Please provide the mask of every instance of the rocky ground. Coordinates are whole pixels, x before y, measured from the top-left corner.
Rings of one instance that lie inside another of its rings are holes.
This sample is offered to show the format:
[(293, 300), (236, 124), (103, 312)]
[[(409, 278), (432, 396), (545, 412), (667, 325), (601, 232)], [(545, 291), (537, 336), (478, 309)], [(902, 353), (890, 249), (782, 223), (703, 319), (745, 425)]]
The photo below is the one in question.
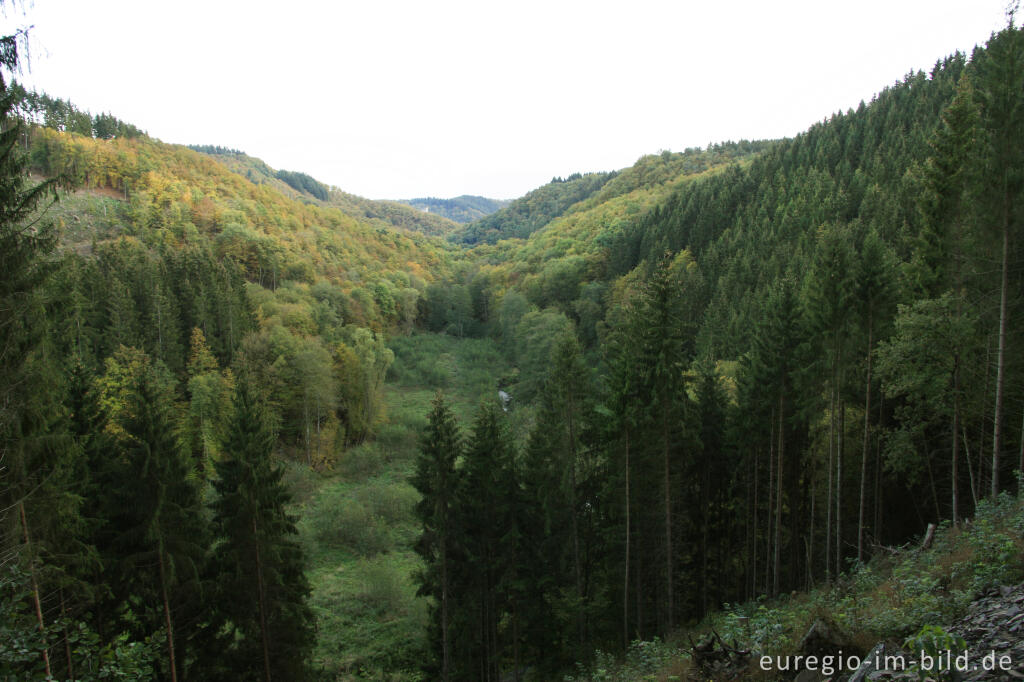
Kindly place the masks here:
[(860, 669), (848, 678), (849, 682), (862, 682), (867, 680), (934, 679), (959, 680), (965, 682), (977, 680), (1024, 680), (1024, 582), (1016, 586), (1004, 586), (990, 591), (972, 603), (966, 616), (959, 621), (945, 628), (945, 632), (962, 639), (966, 646), (965, 650), (949, 650), (949, 643), (926, 651), (909, 651), (882, 642), (866, 657)]

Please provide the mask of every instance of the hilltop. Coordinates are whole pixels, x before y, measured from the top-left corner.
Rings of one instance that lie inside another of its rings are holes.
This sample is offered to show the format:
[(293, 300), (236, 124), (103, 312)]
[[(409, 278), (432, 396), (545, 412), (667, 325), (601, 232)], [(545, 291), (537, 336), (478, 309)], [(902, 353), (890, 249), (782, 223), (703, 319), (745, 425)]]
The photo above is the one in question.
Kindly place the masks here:
[(461, 195), (452, 199), (420, 198), (400, 201), (424, 212), (442, 216), (460, 224), (472, 222), (491, 214), (509, 204), (508, 200), (496, 200), (478, 196), (466, 195)]

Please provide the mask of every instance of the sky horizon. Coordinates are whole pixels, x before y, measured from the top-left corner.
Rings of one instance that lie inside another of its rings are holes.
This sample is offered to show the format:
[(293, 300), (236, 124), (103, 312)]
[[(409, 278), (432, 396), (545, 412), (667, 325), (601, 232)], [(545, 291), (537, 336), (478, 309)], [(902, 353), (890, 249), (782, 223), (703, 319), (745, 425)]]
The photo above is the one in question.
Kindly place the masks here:
[(448, 198), (465, 194), (512, 200), (560, 175), (627, 168), (643, 155), (728, 141), (791, 137), (838, 111), (854, 108), (912, 71), (925, 70), (956, 50), (968, 52), (1006, 24), (1005, 1), (863, 2), (850, 14), (849, 5), (807, 0), (777, 4), (746, 2), (717, 7), (637, 0), (626, 14), (618, 3), (521, 1), (517, 3), (358, 1), (327, 7), (312, 0), (294, 0), (285, 12), (280, 3), (186, 1), (142, 9), (128, 0), (37, 0), (31, 5), (4, 8), (5, 29), (31, 25), (31, 64), (18, 80), (95, 113), (109, 112), (168, 143), (217, 145), (239, 149), (279, 169), (305, 172), (344, 191), (373, 199)]

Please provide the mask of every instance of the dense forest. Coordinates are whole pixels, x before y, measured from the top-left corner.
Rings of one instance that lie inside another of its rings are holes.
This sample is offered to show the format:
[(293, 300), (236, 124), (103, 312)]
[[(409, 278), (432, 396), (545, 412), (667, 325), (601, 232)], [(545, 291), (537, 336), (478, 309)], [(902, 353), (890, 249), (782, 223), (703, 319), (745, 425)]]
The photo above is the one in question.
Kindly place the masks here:
[(489, 215), (509, 204), (511, 202), (500, 200), (496, 200), (478, 196), (462, 195), (449, 199), (442, 199), (431, 197), (405, 200), (401, 202), (423, 211), (440, 215), (459, 224), (470, 223)]
[[(642, 157), (629, 169), (560, 178), (464, 226), (395, 202), (371, 202), (222, 146), (168, 146), (109, 114), (95, 116), (9, 80), (18, 62), (18, 35), (0, 42), (0, 547), (0, 676), (11, 679), (340, 679), (549, 680), (573, 674), (603, 652), (626, 653), (638, 641), (663, 640), (723, 607), (841, 582), (933, 523), (955, 526), (1024, 486), (1024, 366), (1021, 362), (1024, 34), (1011, 23), (971, 55), (954, 54), (788, 140), (729, 142)], [(921, 622), (886, 626), (885, 635), (904, 637)], [(1002, 568), (1024, 569), (1010, 551), (992, 560)], [(963, 587), (930, 585), (953, 603)]]

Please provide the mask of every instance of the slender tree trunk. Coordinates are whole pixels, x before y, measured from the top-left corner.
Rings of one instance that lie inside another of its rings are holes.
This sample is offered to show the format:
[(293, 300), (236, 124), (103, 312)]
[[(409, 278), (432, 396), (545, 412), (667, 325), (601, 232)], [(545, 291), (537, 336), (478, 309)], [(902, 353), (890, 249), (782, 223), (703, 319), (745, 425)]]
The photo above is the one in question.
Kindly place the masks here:
[(305, 449), (307, 460), (307, 464), (310, 468), (312, 467), (311, 446), (311, 440), (309, 418), (308, 393), (304, 398), (303, 409), (305, 433)]
[(815, 479), (812, 471), (810, 478), (810, 498), (811, 502), (810, 509), (809, 527), (807, 553), (807, 584), (806, 589), (809, 590), (814, 586), (814, 573), (813, 569), (814, 551), (815, 519), (816, 496), (815, 485)]
[(835, 353), (833, 353), (832, 374), (831, 381), (829, 411), (828, 463), (826, 468), (828, 481), (826, 509), (827, 513), (826, 528), (826, 562), (825, 567), (826, 583), (831, 583), (833, 515), (833, 501), (834, 497), (833, 484), (833, 469), (835, 462), (835, 444), (837, 393), (836, 389), (838, 360)]
[(935, 522), (938, 523), (941, 519), (941, 513), (931, 461), (932, 455), (930, 451), (927, 455), (926, 460), (927, 470), (929, 478), (930, 488), (932, 495), (936, 513)]
[(954, 409), (952, 430), (951, 467), (952, 491), (952, 522), (955, 527), (959, 523), (959, 484), (958, 480), (959, 438), (960, 412), (960, 370), (959, 355), (957, 354), (954, 363), (953, 381), (954, 385)]
[(870, 307), (869, 305), (868, 318), (868, 343), (866, 368), (864, 423), (864, 432), (863, 437), (858, 522), (858, 561), (864, 562), (864, 551), (863, 547), (864, 531), (865, 498), (866, 486), (867, 464), (869, 447), (870, 425), (871, 388), (872, 368), (873, 321)]
[(1009, 256), (1010, 210), (1008, 193), (1004, 192), (1002, 260), (999, 331), (998, 340), (996, 390), (994, 414), (992, 461), (992, 476), (991, 495), (993, 499), (999, 494), (999, 484), (1000, 451), (1002, 446), (1002, 426), (1005, 374), (1005, 361), (1007, 316)]
[(518, 607), (518, 599), (514, 598), (512, 602), (512, 619), (513, 641), (513, 663), (514, 667), (513, 674), (513, 682), (520, 682), (520, 645)]
[(708, 547), (709, 517), (711, 505), (709, 492), (710, 488), (708, 461), (706, 457), (701, 457), (701, 464), (702, 473), (700, 494), (701, 502), (701, 616), (708, 612), (708, 555), (709, 551)]
[(315, 415), (316, 421), (316, 450), (315, 450), (318, 462), (320, 462), (321, 433), (320, 399), (318, 395), (316, 403)]
[[(18, 503), (19, 513), (23, 531), (24, 540), (29, 556), (30, 577), (32, 588), (33, 600), (36, 612), (40, 635), (44, 640), (45, 645), (45, 628), (42, 611), (38, 585), (36, 575), (27, 520), (23, 501)], [(48, 648), (43, 648), (42, 655), (47, 678), (52, 677)]]
[(67, 617), (67, 613), (64, 595), (63, 588), (59, 588), (59, 595), (62, 621), (65, 623), (62, 628), (63, 632), (63, 638), (66, 660), (66, 664), (69, 680), (74, 680), (75, 678), (73, 667), (72, 654), (66, 622)]
[(668, 631), (671, 631), (674, 625), (673, 565), (672, 526), (671, 479), (668, 403), (662, 405), (663, 412), (662, 428), (663, 462), (665, 520), (666, 580), (667, 608), (667, 619)]
[[(442, 640), (442, 681), (448, 682), (450, 678), (450, 663), (448, 610), (447, 537), (442, 537), (441, 542), (440, 553), (441, 567), (441, 618)], [(446, 527), (442, 532), (447, 535)]]
[(751, 552), (750, 557), (751, 570), (750, 591), (749, 598), (752, 599), (757, 595), (757, 565), (758, 547), (759, 513), (758, 507), (759, 501), (759, 448), (754, 448), (753, 483), (753, 499), (752, 522)]
[(177, 676), (175, 656), (175, 648), (169, 600), (167, 589), (165, 561), (162, 543), (158, 550), (159, 573), (161, 586), (161, 591), (165, 620), (166, 636), (168, 649), (170, 674), (172, 682), (177, 682)]
[[(987, 433), (984, 422), (984, 417), (979, 420), (979, 425), (978, 466), (979, 492), (986, 487), (984, 478), (985, 456), (985, 442)], [(991, 367), (991, 333), (986, 335), (986, 347), (984, 364), (985, 368), (984, 389), (987, 393)]]
[(1019, 453), (1018, 486), (1018, 497), (1024, 497), (1024, 412), (1022, 412), (1022, 421), (1020, 438)]
[(628, 426), (624, 433), (625, 439), (625, 465), (624, 469), (625, 477), (625, 550), (624, 575), (623, 610), (623, 651), (628, 650), (629, 641), (628, 610), (630, 567), (630, 466), (629, 439)]
[[(874, 520), (873, 527), (876, 538), (880, 537), (882, 526), (882, 506), (881, 483), (881, 446), (877, 439), (875, 445), (874, 482)], [(880, 395), (878, 423), (880, 429), (884, 428), (884, 424), (882, 424), (884, 413), (884, 392)]]
[(265, 590), (258, 536), (257, 518), (253, 517), (253, 534), (255, 549), (255, 559), (257, 575), (258, 605), (259, 611), (261, 640), (265, 678), (265, 682), (271, 682), (271, 671), (269, 649), (269, 634), (266, 615)]
[(584, 641), (583, 591), (579, 539), (579, 532), (576, 503), (577, 481), (576, 471), (577, 457), (577, 448), (574, 418), (574, 399), (570, 390), (567, 405), (567, 425), (569, 430), (570, 480), (569, 502), (570, 507), (573, 549), (574, 574), (577, 602), (576, 614), (577, 630), (578, 660), (582, 660)]
[(636, 634), (638, 639), (643, 639), (644, 635), (644, 602), (642, 572), (644, 565), (643, 561), (644, 555), (643, 551), (638, 551), (645, 546), (642, 541), (643, 537), (641, 532), (642, 528), (639, 519), (637, 519), (635, 544), (638, 549), (635, 560), (637, 565), (634, 578), (634, 582), (636, 625)]
[(776, 437), (776, 412), (773, 407), (771, 414), (770, 440), (769, 447), (769, 471), (768, 498), (766, 511), (765, 560), (763, 594), (770, 594), (771, 582), (771, 575), (773, 564), (773, 541), (774, 537), (773, 528), (774, 497), (775, 491)]
[(844, 451), (845, 447), (845, 401), (840, 399), (839, 404), (840, 425), (837, 436), (836, 461), (836, 508), (835, 512), (836, 554), (836, 577), (842, 573), (842, 510), (841, 500)]
[(972, 500), (975, 509), (977, 508), (978, 502), (978, 491), (969, 446), (969, 442), (967, 436), (966, 427), (961, 426), (961, 431), (964, 450), (964, 458), (968, 468)]
[(778, 595), (779, 591), (781, 522), (783, 481), (784, 447), (784, 391), (780, 388), (779, 403), (778, 448), (778, 461), (776, 473), (777, 486), (774, 543), (773, 570), (773, 596)]

